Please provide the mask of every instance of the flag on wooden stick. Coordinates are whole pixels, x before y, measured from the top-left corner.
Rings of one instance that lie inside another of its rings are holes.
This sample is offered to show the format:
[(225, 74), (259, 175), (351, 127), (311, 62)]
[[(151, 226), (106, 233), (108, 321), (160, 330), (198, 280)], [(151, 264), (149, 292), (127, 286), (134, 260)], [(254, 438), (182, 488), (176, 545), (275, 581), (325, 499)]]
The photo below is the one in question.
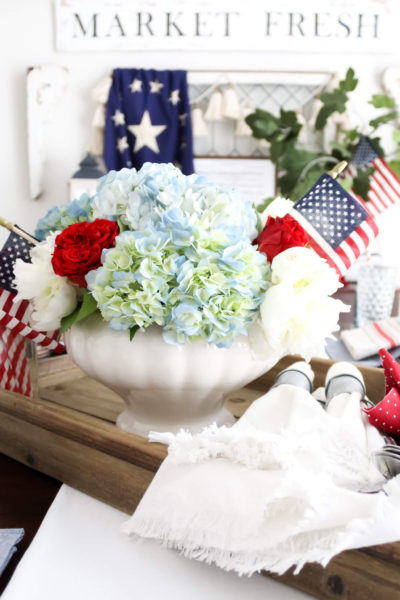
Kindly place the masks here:
[(29, 374), (29, 366), (25, 348), (26, 340), (31, 340), (57, 353), (64, 352), (65, 346), (57, 341), (58, 331), (40, 332), (29, 326), (29, 320), (32, 309), (30, 303), (26, 300), (15, 301), (16, 291), (13, 286), (15, 261), (20, 258), (26, 262), (30, 262), (30, 253), (33, 243), (24, 238), (12, 231), (0, 252), (0, 355), (1, 359), (0, 372), (0, 387), (18, 393), (30, 396), (32, 392), (32, 386)]
[(350, 166), (349, 174), (354, 177), (356, 176), (356, 171), (355, 167), (365, 168), (366, 167), (374, 167), (374, 171), (370, 179), (370, 187), (368, 193), (368, 202), (364, 205), (373, 217), (382, 213), (400, 201), (400, 180), (386, 162), (379, 154), (367, 136), (361, 136)]
[(341, 277), (347, 272), (350, 267), (378, 234), (378, 228), (373, 218), (357, 199), (342, 188), (336, 180), (328, 174), (323, 174), (316, 183), (294, 206), (290, 214), (305, 230), (310, 246), (334, 268)]

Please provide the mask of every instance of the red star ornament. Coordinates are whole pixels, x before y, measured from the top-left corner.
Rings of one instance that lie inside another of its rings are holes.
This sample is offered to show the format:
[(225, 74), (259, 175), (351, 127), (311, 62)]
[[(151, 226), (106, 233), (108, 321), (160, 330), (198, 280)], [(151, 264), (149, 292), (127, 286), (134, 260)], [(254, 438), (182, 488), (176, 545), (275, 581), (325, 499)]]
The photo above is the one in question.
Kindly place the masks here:
[(394, 434), (400, 433), (400, 365), (386, 350), (382, 349), (379, 352), (381, 358), (384, 371), (385, 381), (385, 397), (375, 407), (364, 409), (364, 411), (367, 415), (370, 423), (379, 429), (387, 433)]

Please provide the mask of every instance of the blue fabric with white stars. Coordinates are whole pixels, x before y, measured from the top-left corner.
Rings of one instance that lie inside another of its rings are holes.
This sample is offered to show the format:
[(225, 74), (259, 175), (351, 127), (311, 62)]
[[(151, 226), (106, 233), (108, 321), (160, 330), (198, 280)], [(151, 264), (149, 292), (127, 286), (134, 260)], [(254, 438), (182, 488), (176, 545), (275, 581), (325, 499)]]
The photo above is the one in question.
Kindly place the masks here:
[(9, 236), (0, 252), (0, 287), (15, 294), (17, 290), (13, 287), (14, 275), (14, 265), (17, 259), (20, 258), (25, 262), (31, 262), (30, 250), (34, 245), (13, 232)]
[[(192, 132), (186, 70), (164, 70), (164, 71), (128, 68), (126, 69), (115, 69), (106, 109), (104, 149), (104, 160), (108, 170), (119, 170), (125, 167), (138, 169), (146, 162), (164, 163), (169, 162), (176, 164), (186, 175), (194, 173)], [(129, 127), (139, 125), (146, 111), (148, 112), (152, 125), (166, 127), (156, 137), (158, 152), (146, 145), (134, 152), (136, 137)]]
[(324, 239), (334, 249), (342, 243), (369, 215), (359, 202), (349, 194), (329, 175), (326, 174), (321, 176), (317, 182), (307, 193), (302, 199), (295, 203), (294, 207), (313, 227)]
[(379, 157), (378, 153), (375, 149), (367, 136), (362, 135), (360, 138), (359, 143), (353, 156), (352, 161), (356, 166), (363, 168), (367, 166), (371, 165), (374, 160)]

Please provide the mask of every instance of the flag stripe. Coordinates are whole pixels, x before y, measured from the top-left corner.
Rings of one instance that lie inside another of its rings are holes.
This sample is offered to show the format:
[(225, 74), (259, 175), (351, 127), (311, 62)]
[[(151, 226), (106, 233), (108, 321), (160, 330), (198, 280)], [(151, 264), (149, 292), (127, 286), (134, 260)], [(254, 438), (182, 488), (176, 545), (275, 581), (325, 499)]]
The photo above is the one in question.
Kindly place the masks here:
[(391, 204), (394, 204), (394, 201), (390, 195), (386, 191), (384, 186), (380, 180), (378, 172), (376, 175), (372, 176), (370, 182), (370, 188), (368, 193), (377, 198), (384, 209), (389, 208)]
[(399, 197), (400, 194), (400, 181), (384, 160), (382, 157), (378, 157), (373, 163), (373, 164), (387, 181)]
[(373, 184), (376, 195), (380, 198), (382, 203), (388, 208), (393, 204), (397, 203), (398, 196), (393, 188), (379, 171), (375, 170), (371, 178), (370, 188)]
[(327, 243), (322, 237), (308, 222), (294, 207), (290, 212), (290, 214), (294, 219), (298, 221), (308, 235), (309, 242), (311, 246), (321, 257), (326, 259), (331, 267), (335, 268), (339, 275), (342, 275), (347, 269), (340, 256), (336, 254), (334, 250)]
[(2, 303), (0, 311), (0, 323), (12, 329), (16, 329), (16, 332), (44, 346), (57, 353), (61, 353), (65, 351), (65, 346), (56, 339), (58, 332), (55, 331), (46, 333), (37, 331), (31, 328), (26, 322), (29, 318), (31, 310), (29, 302), (25, 300), (13, 302), (15, 297), (13, 293), (0, 289), (0, 307)]

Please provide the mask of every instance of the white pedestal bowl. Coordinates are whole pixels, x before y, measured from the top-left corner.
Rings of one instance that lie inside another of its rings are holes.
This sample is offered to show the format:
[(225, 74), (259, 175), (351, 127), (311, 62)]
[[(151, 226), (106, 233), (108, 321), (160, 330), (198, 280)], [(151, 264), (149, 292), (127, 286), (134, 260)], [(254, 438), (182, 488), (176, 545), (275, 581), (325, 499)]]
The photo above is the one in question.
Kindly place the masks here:
[(194, 432), (215, 421), (219, 425), (233, 423), (233, 418), (223, 406), (226, 393), (242, 387), (271, 368), (282, 356), (273, 353), (267, 360), (259, 360), (252, 357), (247, 336), (239, 336), (230, 348), (219, 348), (212, 344), (194, 342), (179, 346), (170, 345), (163, 341), (161, 327), (151, 326), (144, 332), (138, 331), (131, 343), (128, 331), (120, 332), (112, 331), (97, 313), (72, 326), (66, 334), (66, 344), (69, 356), (86, 374), (110, 388), (122, 397), (128, 406), (118, 417), (117, 424), (120, 428), (146, 437), (150, 431), (165, 431), (176, 432), (183, 428)]

